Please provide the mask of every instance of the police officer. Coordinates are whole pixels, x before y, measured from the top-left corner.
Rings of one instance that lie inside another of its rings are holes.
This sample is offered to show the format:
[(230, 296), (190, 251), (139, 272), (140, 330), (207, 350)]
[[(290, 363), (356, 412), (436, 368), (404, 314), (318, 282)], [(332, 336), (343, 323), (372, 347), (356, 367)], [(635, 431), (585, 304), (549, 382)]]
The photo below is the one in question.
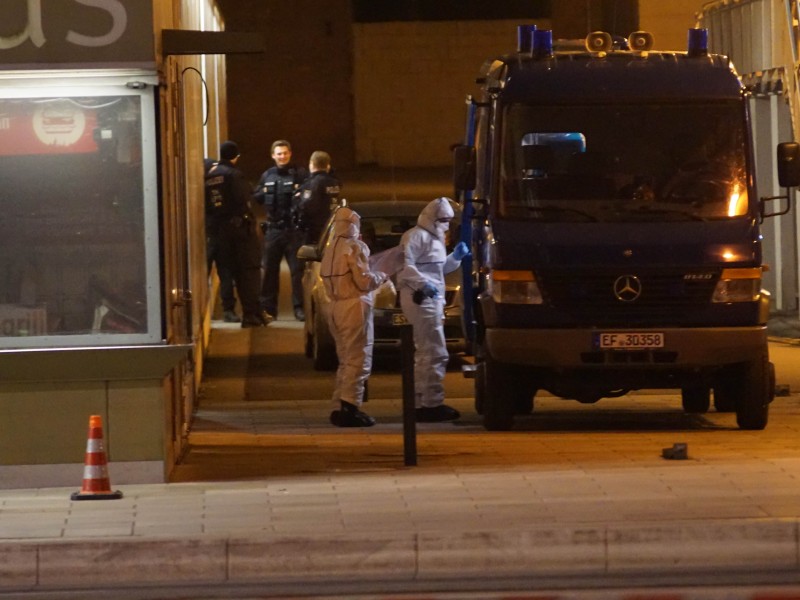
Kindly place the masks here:
[(331, 209), (338, 201), (341, 185), (340, 180), (331, 174), (331, 159), (329, 153), (322, 151), (316, 151), (311, 154), (309, 165), (310, 177), (300, 186), (299, 223), (300, 229), (304, 231), (304, 244), (316, 244), (319, 240), (325, 225), (330, 217)]
[(292, 288), (292, 300), (295, 318), (304, 321), (302, 281), (302, 267), (296, 255), (303, 241), (302, 232), (297, 228), (296, 211), (298, 204), (297, 192), (308, 174), (304, 168), (295, 166), (291, 161), (292, 152), (290, 143), (285, 140), (278, 140), (272, 143), (271, 155), (275, 165), (263, 173), (254, 194), (257, 201), (265, 207), (266, 215), (266, 223), (262, 226), (265, 234), (262, 260), (263, 276), (260, 296), (261, 308), (273, 318), (277, 318), (281, 261), (285, 258), (290, 269)]
[(260, 309), (258, 300), (259, 272), (259, 243), (253, 215), (250, 206), (250, 189), (241, 172), (235, 166), (239, 158), (238, 146), (233, 141), (224, 141), (220, 147), (220, 160), (208, 168), (205, 176), (206, 222), (208, 235), (216, 240), (215, 259), (222, 269), (230, 271), (237, 289), (243, 313), (241, 327), (253, 327), (266, 325), (267, 321)]
[[(224, 321), (230, 323), (241, 322), (241, 317), (235, 312), (236, 300), (233, 277), (229, 265), (218, 260), (217, 253), (219, 248), (218, 239), (219, 227), (215, 221), (213, 206), (208, 206), (206, 213), (207, 261), (207, 269), (210, 276), (212, 266), (216, 264), (216, 270), (219, 281), (219, 291), (222, 302)], [(208, 175), (209, 171), (219, 162), (212, 158), (204, 158), (204, 176)]]

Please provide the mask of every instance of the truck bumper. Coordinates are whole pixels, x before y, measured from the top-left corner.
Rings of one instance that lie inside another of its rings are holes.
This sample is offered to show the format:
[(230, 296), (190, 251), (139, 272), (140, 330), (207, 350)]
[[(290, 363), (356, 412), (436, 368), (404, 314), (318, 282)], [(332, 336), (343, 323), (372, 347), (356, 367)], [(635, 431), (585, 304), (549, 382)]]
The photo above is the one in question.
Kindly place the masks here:
[[(763, 356), (767, 349), (767, 331), (765, 325), (746, 327), (716, 328), (675, 328), (653, 329), (648, 331), (664, 333), (664, 347), (655, 349), (619, 350), (600, 349), (596, 342), (600, 329), (534, 329), (490, 328), (485, 331), (486, 350), (493, 359), (500, 362), (555, 369), (600, 368), (611, 366), (618, 368), (692, 368), (715, 367), (748, 361)], [(602, 333), (618, 333), (639, 332), (643, 329), (603, 329)]]

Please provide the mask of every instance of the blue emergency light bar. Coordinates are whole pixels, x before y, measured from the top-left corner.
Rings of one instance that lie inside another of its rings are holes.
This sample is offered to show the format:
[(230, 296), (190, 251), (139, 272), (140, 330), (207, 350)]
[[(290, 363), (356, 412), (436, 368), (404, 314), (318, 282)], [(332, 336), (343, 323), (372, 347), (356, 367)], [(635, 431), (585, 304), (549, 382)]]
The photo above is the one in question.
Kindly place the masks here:
[(517, 28), (517, 49), (518, 53), (530, 53), (532, 46), (532, 40), (533, 32), (537, 29), (536, 25), (519, 25)]
[(689, 57), (700, 57), (708, 55), (708, 29), (702, 28), (693, 28), (688, 30), (688, 34), (687, 53)]
[(532, 54), (534, 58), (553, 58), (553, 39), (551, 30), (537, 30), (539, 29), (533, 31), (533, 43)]

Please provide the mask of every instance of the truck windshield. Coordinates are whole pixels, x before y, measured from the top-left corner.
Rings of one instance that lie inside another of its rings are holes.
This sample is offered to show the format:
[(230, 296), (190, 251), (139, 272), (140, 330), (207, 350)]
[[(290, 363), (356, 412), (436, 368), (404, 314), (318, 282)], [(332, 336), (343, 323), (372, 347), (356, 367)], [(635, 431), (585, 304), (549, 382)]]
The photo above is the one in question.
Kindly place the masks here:
[(508, 218), (548, 221), (601, 221), (605, 222), (724, 219), (746, 215), (748, 199), (744, 118), (739, 102), (721, 103), (653, 105), (642, 104), (618, 105), (531, 106), (511, 105), (506, 109), (503, 141), (499, 213)]

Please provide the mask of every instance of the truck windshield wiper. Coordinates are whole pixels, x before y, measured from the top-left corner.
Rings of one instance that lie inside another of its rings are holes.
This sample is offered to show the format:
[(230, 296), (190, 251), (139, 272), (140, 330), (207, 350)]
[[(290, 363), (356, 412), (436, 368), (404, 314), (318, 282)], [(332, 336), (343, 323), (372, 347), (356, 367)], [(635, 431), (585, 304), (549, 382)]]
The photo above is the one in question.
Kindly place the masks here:
[(575, 208), (549, 205), (544, 206), (532, 207), (527, 207), (528, 212), (534, 213), (538, 212), (543, 213), (564, 213), (577, 215), (587, 222), (596, 222), (597, 218), (589, 213)]

